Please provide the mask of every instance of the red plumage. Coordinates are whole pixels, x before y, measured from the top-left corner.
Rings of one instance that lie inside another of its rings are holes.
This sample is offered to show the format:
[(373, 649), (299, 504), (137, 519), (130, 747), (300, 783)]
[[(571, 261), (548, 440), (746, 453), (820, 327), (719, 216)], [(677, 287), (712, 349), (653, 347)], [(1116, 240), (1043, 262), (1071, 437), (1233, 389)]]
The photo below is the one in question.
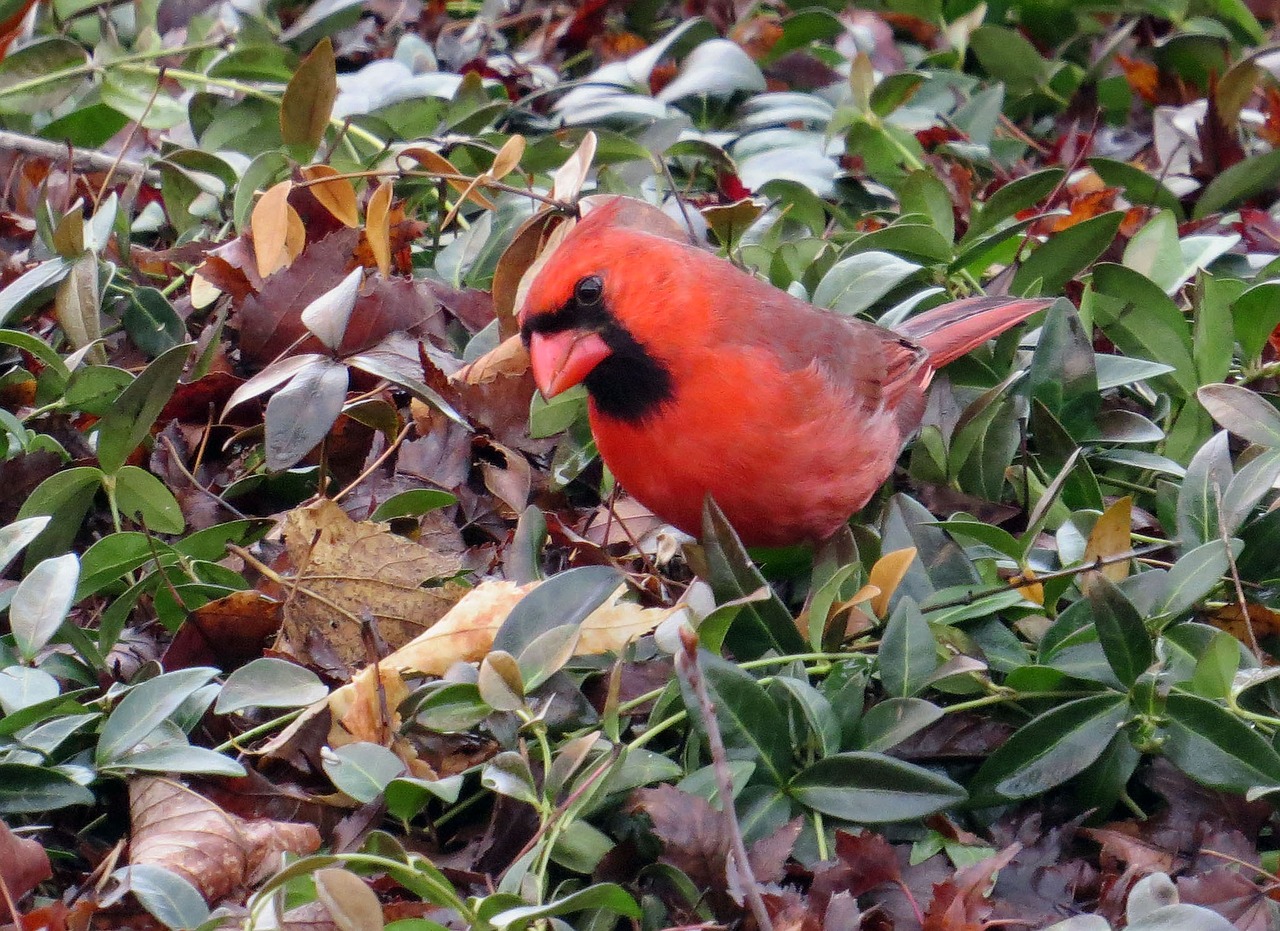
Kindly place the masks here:
[(533, 280), (519, 313), (537, 384), (548, 397), (584, 380), (590, 393), (590, 423), (603, 459), (623, 486), (659, 516), (691, 534), (699, 531), (704, 498), (710, 493), (747, 544), (774, 545), (825, 539), (866, 503), (891, 472), (904, 443), (920, 425), (932, 372), (1050, 304), (1040, 299), (977, 298), (944, 305), (910, 319), (897, 332), (814, 307), (775, 288), (702, 249), (623, 225), (621, 201), (594, 210), (571, 231)]

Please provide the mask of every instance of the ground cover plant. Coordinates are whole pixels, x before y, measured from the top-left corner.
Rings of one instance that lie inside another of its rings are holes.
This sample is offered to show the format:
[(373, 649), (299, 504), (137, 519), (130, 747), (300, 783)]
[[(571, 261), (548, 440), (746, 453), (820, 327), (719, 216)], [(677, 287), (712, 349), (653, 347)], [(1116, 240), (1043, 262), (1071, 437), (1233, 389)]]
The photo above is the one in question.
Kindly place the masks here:
[[(1082, 7), (1011, 2), (606, 3), (334, 2), (264, 5), (7, 0), (0, 11), (0, 633), (0, 919), (24, 928), (847, 928), (1270, 929), (1280, 924), (1280, 845), (1272, 803), (1280, 783), (1280, 405), (1280, 84), (1270, 7), (1233, 0), (1119, 0)], [(536, 393), (514, 317), (531, 272), (585, 207), (613, 194), (635, 198), (638, 224), (704, 235), (709, 248), (812, 303), (891, 325), (941, 301), (983, 293), (1056, 297), (1050, 308), (939, 374), (922, 429), (887, 485), (832, 547), (747, 551), (711, 501), (697, 542), (672, 533), (615, 485), (595, 453), (581, 388), (546, 401)]]

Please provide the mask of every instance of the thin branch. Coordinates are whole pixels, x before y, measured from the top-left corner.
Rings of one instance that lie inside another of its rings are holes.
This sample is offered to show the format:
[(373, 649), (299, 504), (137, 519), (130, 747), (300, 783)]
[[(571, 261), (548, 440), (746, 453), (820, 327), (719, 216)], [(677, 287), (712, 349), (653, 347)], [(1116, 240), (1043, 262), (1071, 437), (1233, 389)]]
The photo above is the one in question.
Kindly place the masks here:
[(6, 130), (0, 130), (0, 150), (14, 151), (31, 156), (56, 161), (67, 157), (70, 149), (71, 166), (74, 170), (82, 172), (115, 172), (131, 176), (142, 175), (147, 182), (156, 183), (160, 178), (159, 172), (140, 162), (121, 158), (104, 152), (71, 148), (62, 143), (30, 136)]
[(735, 815), (733, 781), (724, 744), (715, 716), (715, 709), (707, 690), (698, 657), (697, 635), (688, 629), (682, 629), (680, 633), (683, 650), (675, 656), (677, 673), (687, 682), (697, 698), (698, 709), (707, 737), (717, 789), (729, 835), (733, 860), (747, 903), (760, 931), (773, 931), (773, 926), (752, 870), (740, 826)]

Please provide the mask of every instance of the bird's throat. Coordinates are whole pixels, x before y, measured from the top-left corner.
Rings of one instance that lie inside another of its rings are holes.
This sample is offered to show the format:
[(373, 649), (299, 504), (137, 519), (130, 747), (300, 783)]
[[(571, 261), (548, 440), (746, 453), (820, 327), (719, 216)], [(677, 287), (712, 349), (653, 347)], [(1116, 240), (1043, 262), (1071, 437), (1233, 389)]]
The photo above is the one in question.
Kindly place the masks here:
[(635, 424), (655, 415), (674, 395), (673, 378), (666, 366), (643, 348), (624, 330), (620, 328), (606, 330), (604, 337), (612, 353), (592, 370), (584, 381), (597, 412), (608, 418), (630, 424)]

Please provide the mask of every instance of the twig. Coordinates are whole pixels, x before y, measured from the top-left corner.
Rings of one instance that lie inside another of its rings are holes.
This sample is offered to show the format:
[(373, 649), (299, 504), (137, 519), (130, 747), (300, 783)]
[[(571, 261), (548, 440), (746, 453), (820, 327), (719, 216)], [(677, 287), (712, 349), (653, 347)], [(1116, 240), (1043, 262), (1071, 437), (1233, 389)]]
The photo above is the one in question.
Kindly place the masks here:
[[(140, 162), (124, 159), (100, 151), (77, 149), (70, 149), (71, 164), (74, 170), (85, 172), (106, 172), (113, 171), (131, 176), (142, 175), (147, 182), (156, 183), (160, 180), (160, 172)], [(54, 161), (67, 157), (69, 148), (66, 144), (0, 129), (0, 151), (7, 150)]]
[(1006, 581), (1003, 585), (993, 587), (922, 608), (926, 613), (952, 607), (959, 607), (971, 604), (978, 600), (1036, 583), (1067, 577), (1071, 577), (1101, 568), (1114, 563), (1140, 558), (1167, 548), (1177, 541), (1169, 541), (1099, 558), (1089, 563), (1041, 574), (1024, 575), (1020, 573)]
[(698, 657), (697, 634), (686, 628), (681, 628), (680, 634), (683, 650), (676, 654), (676, 671), (687, 682), (697, 698), (698, 712), (702, 719), (709, 746), (718, 792), (730, 839), (732, 855), (745, 898), (760, 931), (773, 931), (773, 927), (751, 867), (740, 826), (735, 815), (733, 781), (724, 744), (715, 716), (715, 710), (706, 687)]
[(1250, 649), (1259, 661), (1263, 661), (1263, 655), (1257, 640), (1248, 607), (1248, 603), (1244, 593), (1235, 559), (1225, 525), (1222, 519), (1222, 497), (1220, 485), (1213, 485), (1215, 496), (1219, 534), (1227, 556), (1230, 577), (1234, 585), (1237, 602), (1248, 637)]
[(376, 471), (400, 446), (413, 426), (413, 421), (409, 420), (393, 439), (385, 450), (358, 476), (349, 484), (330, 499), (336, 503)]

